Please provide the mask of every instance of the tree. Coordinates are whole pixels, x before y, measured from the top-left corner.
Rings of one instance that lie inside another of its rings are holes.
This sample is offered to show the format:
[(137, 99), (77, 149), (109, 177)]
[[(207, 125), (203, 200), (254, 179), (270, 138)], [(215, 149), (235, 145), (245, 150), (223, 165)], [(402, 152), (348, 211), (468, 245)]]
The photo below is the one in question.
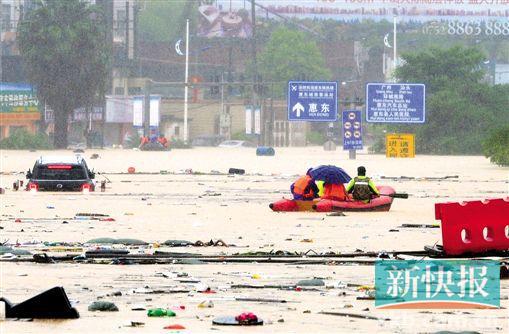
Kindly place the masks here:
[(479, 84), (485, 73), (480, 66), (485, 58), (481, 50), (471, 47), (466, 47), (458, 45), (451, 48), (443, 48), (433, 47), (421, 52), (413, 53), (405, 53), (402, 57), (405, 63), (404, 65), (398, 68), (396, 75), (400, 80), (408, 82), (414, 80), (421, 82), (426, 83), (427, 93), (432, 93), (450, 87), (452, 83), (470, 86)]
[(46, 0), (41, 6), (28, 14), (22, 21), (18, 30), (18, 35), (20, 51), (29, 80), (36, 86), (39, 99), (46, 102), (54, 111), (54, 148), (67, 148), (67, 132), (69, 115), (76, 108), (90, 106), (97, 94), (104, 95), (106, 80), (108, 76), (109, 52), (106, 36), (104, 16), (97, 7), (80, 0)]
[(283, 27), (274, 30), (271, 36), (259, 58), (259, 64), (258, 73), (261, 74), (263, 81), (285, 82), (291, 80), (326, 80), (330, 78), (330, 71), (325, 65), (324, 59), (322, 54), (316, 43), (311, 40), (305, 33)]
[(139, 28), (141, 37), (146, 41), (159, 42), (168, 42), (173, 43), (178, 39), (184, 37), (185, 33), (186, 18), (190, 18), (192, 23), (195, 19), (198, 12), (198, 1), (159, 1), (145, 0), (140, 2), (143, 9), (140, 13), (139, 20)]
[(426, 124), (414, 126), (400, 126), (388, 127), (392, 130), (416, 132), (417, 151), (424, 153), (447, 154), (477, 154), (482, 152), (482, 142), (493, 128), (497, 127), (497, 123), (509, 122), (509, 117), (506, 112), (509, 107), (509, 99), (507, 95), (507, 87), (490, 86), (484, 82), (484, 74), (481, 65), (485, 57), (479, 49), (470, 47), (456, 46), (447, 49), (439, 48), (432, 48), (420, 52), (403, 54), (404, 64), (397, 69), (396, 75), (401, 82), (426, 83)]
[(483, 149), (485, 156), (490, 158), (491, 162), (503, 166), (509, 166), (509, 125), (505, 125), (493, 131), (491, 135), (487, 138), (483, 144)]

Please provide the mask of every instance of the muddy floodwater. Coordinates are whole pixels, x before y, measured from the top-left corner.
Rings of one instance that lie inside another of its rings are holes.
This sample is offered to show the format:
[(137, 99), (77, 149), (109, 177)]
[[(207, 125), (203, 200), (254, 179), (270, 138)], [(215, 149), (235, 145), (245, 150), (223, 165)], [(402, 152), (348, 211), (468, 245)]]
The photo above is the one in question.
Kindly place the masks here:
[[(509, 169), (496, 166), (483, 157), (447, 156), (418, 156), (413, 159), (392, 159), (360, 152), (355, 160), (349, 160), (345, 151), (327, 152), (318, 147), (302, 148), (277, 148), (275, 157), (256, 157), (254, 148), (199, 148), (166, 152), (144, 152), (129, 150), (86, 150), (82, 155), (97, 174), (96, 181), (108, 180), (106, 192), (78, 193), (34, 193), (12, 190), (13, 181), (25, 179), (22, 173), (31, 167), (40, 155), (70, 155), (72, 151), (1, 151), (1, 186), (7, 190), (1, 195), (0, 242), (33, 252), (44, 252), (59, 256), (83, 252), (91, 248), (86, 242), (95, 238), (134, 238), (148, 243), (142, 246), (114, 246), (127, 249), (133, 254), (146, 254), (158, 251), (189, 253), (214, 256), (251, 252), (282, 251), (299, 254), (312, 250), (307, 254), (408, 251), (421, 251), (425, 245), (441, 244), (441, 228), (406, 228), (402, 224), (437, 224), (434, 213), (434, 203), (505, 197), (509, 196)], [(1, 274), (0, 295), (17, 303), (54, 286), (62, 286), (82, 317), (75, 320), (49, 321), (0, 321), (0, 333), (163, 333), (167, 325), (180, 324), (189, 332), (264, 333), (396, 332), (477, 331), (484, 333), (506, 333), (509, 328), (508, 312), (509, 280), (501, 280), (501, 309), (492, 310), (376, 310), (373, 300), (367, 299), (362, 286), (372, 286), (374, 282), (374, 257), (360, 257), (361, 261), (331, 261), (319, 264), (307, 263), (308, 257), (294, 263), (269, 263), (265, 261), (204, 263), (194, 260), (157, 264), (123, 264), (60, 262), (50, 264), (4, 260), (0, 262)], [(308, 212), (274, 213), (267, 207), (273, 201), (290, 196), (289, 185), (309, 168), (322, 164), (333, 164), (343, 168), (353, 177), (358, 166), (363, 164), (377, 185), (388, 185), (411, 196), (407, 199), (395, 199), (390, 212), (346, 212), (344, 216)], [(264, 326), (248, 328), (214, 326), (211, 321), (217, 316), (238, 314), (251, 311), (266, 322)], [(205, 242), (221, 240), (230, 246), (186, 247), (169, 247), (163, 244), (166, 240), (200, 241)], [(111, 301), (118, 306), (120, 312), (89, 312), (87, 307), (96, 300)], [(177, 317), (149, 318), (146, 311), (131, 310), (139, 307), (147, 309), (155, 307), (172, 308)], [(292, 288), (298, 281), (316, 278), (323, 279), (325, 286)], [(319, 314), (323, 311), (349, 313), (370, 317), (362, 318)], [(84, 219), (79, 213), (103, 214), (113, 219)], [(245, 169), (246, 175), (226, 175), (229, 168)], [(197, 307), (203, 301), (213, 302), (211, 308)], [(216, 293), (201, 293), (203, 285)], [(136, 174), (127, 174), (128, 167), (135, 167)], [(133, 329), (132, 322), (144, 323)], [(89, 159), (95, 153), (100, 156), (96, 159)]]

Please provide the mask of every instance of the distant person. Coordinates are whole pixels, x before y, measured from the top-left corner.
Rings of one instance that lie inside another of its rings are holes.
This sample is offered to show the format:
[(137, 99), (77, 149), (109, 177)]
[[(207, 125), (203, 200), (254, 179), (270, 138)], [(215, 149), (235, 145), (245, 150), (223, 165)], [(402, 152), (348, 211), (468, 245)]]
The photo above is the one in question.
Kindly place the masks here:
[(140, 143), (139, 148), (143, 147), (145, 144), (149, 143), (149, 139), (148, 136), (142, 136), (140, 139)]
[(159, 134), (159, 136), (157, 140), (163, 147), (168, 148), (168, 141), (166, 137), (165, 138), (164, 134)]
[(372, 198), (380, 196), (380, 192), (370, 178), (366, 176), (366, 168), (363, 166), (359, 166), (357, 170), (359, 174), (349, 182), (346, 188), (347, 192), (352, 194), (354, 200), (362, 201), (368, 204)]
[(128, 145), (132, 140), (132, 135), (128, 132), (127, 131), (124, 135), (123, 141), (123, 145)]
[(312, 200), (318, 197), (319, 190), (314, 180), (310, 175), (310, 168), (304, 177), (303, 176), (298, 179), (292, 184), (290, 188), (292, 193), (295, 200)]

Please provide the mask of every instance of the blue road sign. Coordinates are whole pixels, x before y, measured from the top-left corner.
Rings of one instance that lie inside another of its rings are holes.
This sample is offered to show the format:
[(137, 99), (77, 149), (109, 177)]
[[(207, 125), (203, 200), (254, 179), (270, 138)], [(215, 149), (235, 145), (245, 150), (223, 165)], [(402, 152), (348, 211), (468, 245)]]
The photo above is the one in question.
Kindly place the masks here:
[(295, 81), (290, 81), (288, 84), (288, 121), (323, 121), (330, 122), (337, 121), (337, 108), (338, 104), (337, 97), (338, 93), (337, 82), (317, 82)]
[(362, 133), (362, 119), (360, 110), (345, 110), (342, 112), (343, 144), (343, 150), (359, 150), (363, 148)]
[(425, 123), (425, 84), (404, 84), (382, 83), (368, 83), (366, 87), (366, 121), (376, 123)]

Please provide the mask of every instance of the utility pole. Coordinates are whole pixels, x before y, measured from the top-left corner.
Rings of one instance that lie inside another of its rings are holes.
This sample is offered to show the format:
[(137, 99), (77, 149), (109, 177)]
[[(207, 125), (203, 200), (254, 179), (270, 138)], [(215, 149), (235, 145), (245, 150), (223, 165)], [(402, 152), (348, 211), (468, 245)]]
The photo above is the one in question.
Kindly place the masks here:
[(224, 95), (224, 70), (221, 74), (221, 110), (219, 122), (219, 133), (221, 136), (224, 132), (223, 125), (224, 125), (225, 117)]
[(393, 19), (393, 45), (393, 63), (394, 71), (396, 70), (397, 64), (397, 16), (395, 15)]
[(188, 85), (189, 63), (189, 19), (187, 19), (186, 22), (186, 45), (185, 58), (186, 56), (185, 63), (185, 79), (184, 100), (184, 142), (187, 143), (188, 139)]
[(149, 79), (146, 83), (144, 95), (144, 113), (143, 120), (144, 132), (144, 136), (149, 136), (150, 134), (150, 93), (151, 83)]
[[(252, 53), (251, 57), (253, 61), (253, 75), (252, 98), (252, 111), (251, 116), (253, 128), (253, 134), (256, 127), (254, 122), (256, 121), (255, 115), (255, 111), (257, 103), (257, 96), (256, 89), (258, 82), (257, 64), (256, 53), (256, 25), (255, 0), (251, 0), (251, 11), (252, 31), (252, 35), (251, 44), (252, 48), (251, 53)], [(262, 119), (261, 114), (260, 117), (260, 122), (263, 123)], [(260, 144), (260, 136), (258, 139), (258, 144)], [(260, 114), (262, 111), (260, 109)]]

